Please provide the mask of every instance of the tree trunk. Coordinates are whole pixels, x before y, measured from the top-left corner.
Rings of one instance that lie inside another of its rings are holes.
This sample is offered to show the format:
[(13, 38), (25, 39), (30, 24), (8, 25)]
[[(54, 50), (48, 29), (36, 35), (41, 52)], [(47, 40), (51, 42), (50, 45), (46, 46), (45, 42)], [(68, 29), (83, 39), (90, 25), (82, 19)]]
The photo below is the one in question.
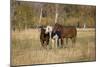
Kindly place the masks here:
[(56, 7), (55, 16), (55, 23), (57, 23), (58, 15), (58, 4), (56, 4), (55, 7)]
[(42, 14), (42, 6), (40, 9), (40, 14), (39, 25), (41, 24)]

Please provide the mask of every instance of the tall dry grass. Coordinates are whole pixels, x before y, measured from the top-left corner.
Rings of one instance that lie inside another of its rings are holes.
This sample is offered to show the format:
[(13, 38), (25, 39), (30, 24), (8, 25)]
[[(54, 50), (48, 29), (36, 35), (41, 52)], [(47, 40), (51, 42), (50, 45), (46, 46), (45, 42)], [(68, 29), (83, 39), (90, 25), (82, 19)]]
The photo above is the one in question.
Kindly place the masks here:
[[(43, 49), (41, 46), (39, 39), (40, 32), (39, 31), (41, 30), (33, 29), (29, 29), (29, 30), (18, 32), (19, 31), (12, 32), (12, 36), (11, 39), (12, 37), (11, 52), (11, 64), (14, 65), (23, 65), (38, 64), (54, 63), (70, 62), (74, 62), (87, 61), (94, 61), (96, 60), (96, 56), (95, 52), (96, 54), (95, 48), (96, 50), (95, 37), (95, 29), (84, 29), (86, 30), (81, 29), (77, 29), (78, 33), (77, 34), (77, 41), (75, 45), (73, 46), (75, 47), (71, 47), (71, 43), (72, 44), (70, 39), (68, 40), (68, 44), (64, 44), (68, 47), (67, 48), (63, 48), (47, 49)], [(50, 42), (49, 46), (51, 44)]]

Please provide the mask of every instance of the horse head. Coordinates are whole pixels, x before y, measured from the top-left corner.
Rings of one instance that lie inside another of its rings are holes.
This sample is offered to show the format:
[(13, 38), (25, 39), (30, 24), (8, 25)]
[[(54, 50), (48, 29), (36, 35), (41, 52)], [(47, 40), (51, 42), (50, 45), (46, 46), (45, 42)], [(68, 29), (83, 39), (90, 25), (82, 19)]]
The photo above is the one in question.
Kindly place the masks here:
[(62, 25), (61, 25), (57, 23), (54, 25), (53, 32), (55, 33), (57, 31), (61, 32), (62, 28)]
[(53, 27), (52, 26), (48, 26), (44, 29), (46, 30), (45, 33), (51, 33), (53, 29)]

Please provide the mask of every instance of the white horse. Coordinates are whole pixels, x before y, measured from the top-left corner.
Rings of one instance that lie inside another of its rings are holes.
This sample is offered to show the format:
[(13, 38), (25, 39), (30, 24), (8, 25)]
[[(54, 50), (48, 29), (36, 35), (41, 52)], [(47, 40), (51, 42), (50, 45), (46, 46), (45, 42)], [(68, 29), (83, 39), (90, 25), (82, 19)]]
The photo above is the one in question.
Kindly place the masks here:
[(50, 37), (50, 42), (52, 42), (51, 45), (52, 48), (56, 47), (56, 49), (58, 44), (59, 38), (60, 37), (56, 34), (52, 35), (53, 30), (53, 26), (48, 26), (44, 29), (46, 29), (45, 33), (49, 33)]

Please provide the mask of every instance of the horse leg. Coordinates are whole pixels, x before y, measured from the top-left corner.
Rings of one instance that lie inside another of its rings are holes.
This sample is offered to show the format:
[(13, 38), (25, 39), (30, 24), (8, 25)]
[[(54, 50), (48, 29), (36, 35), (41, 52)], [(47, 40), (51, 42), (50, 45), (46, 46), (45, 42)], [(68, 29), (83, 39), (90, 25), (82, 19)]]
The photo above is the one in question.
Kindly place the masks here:
[(59, 47), (59, 38), (57, 38), (59, 37), (55, 38), (55, 46), (56, 48)]
[(59, 39), (58, 40), (58, 46), (59, 48), (63, 47), (63, 40)]
[(49, 40), (47, 40), (46, 43), (46, 48), (49, 44)]
[(59, 39), (56, 39), (56, 48), (59, 47)]
[(68, 45), (68, 38), (66, 38), (66, 43), (65, 47), (69, 46)]
[(73, 37), (72, 40), (72, 46), (73, 48), (76, 42), (76, 37)]
[(44, 42), (45, 41), (41, 40), (41, 44), (44, 49)]
[(58, 39), (59, 49), (61, 46), (61, 39)]
[(61, 38), (61, 46), (62, 48), (64, 44), (63, 43), (63, 38)]
[(47, 45), (49, 45), (49, 38), (47, 41)]
[(57, 43), (58, 43), (58, 47), (60, 47), (60, 43), (58, 42), (60, 42), (58, 38)]
[(47, 43), (48, 45), (47, 41), (48, 40), (44, 41), (44, 45), (43, 43), (45, 49), (47, 49)]
[(52, 41), (51, 48), (54, 48), (54, 39), (50, 40)]

